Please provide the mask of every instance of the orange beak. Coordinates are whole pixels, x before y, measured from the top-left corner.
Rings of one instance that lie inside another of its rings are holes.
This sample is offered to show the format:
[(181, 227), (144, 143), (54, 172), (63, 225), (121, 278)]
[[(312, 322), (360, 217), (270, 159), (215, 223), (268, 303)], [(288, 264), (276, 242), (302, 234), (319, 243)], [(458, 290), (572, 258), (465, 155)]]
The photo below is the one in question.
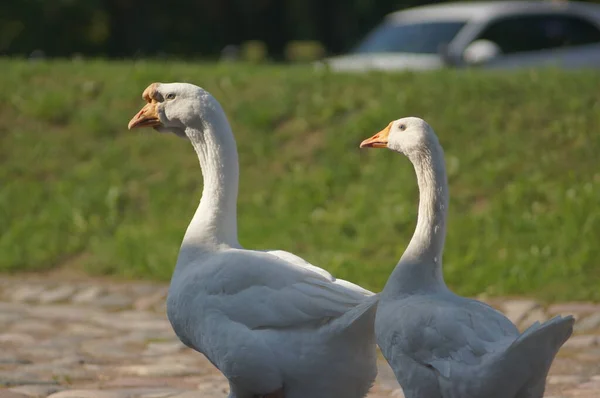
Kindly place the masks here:
[(162, 125), (158, 113), (158, 105), (156, 89), (159, 83), (153, 83), (144, 91), (142, 97), (147, 103), (130, 121), (128, 125), (129, 130), (136, 128), (160, 126)]
[(376, 134), (369, 138), (361, 142), (360, 148), (387, 148), (389, 134), (392, 125), (392, 121), (388, 126)]

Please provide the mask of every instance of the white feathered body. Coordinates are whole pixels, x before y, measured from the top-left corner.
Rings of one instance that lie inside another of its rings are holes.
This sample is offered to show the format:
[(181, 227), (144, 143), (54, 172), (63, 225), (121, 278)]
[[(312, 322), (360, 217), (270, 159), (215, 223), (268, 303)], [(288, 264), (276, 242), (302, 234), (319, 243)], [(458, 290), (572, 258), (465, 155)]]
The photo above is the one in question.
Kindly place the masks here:
[(422, 119), (411, 117), (394, 121), (379, 133), (363, 142), (360, 146), (386, 147), (406, 155), (414, 166), (420, 193), (417, 226), (410, 242), (380, 295), (375, 327), (378, 344), (393, 370), (407, 398), (542, 398), (546, 376), (556, 353), (572, 332), (573, 317), (556, 318), (541, 325), (535, 324), (521, 335), (513, 323), (502, 314), (484, 303), (456, 295), (448, 289), (443, 279), (442, 262), (446, 231), (446, 219), (449, 201), (447, 179), (442, 148), (432, 128)]
[(400, 382), (407, 398), (542, 398), (547, 374), (556, 353), (572, 332), (573, 317), (555, 318), (541, 325), (537, 323), (521, 334), (512, 322), (502, 314), (484, 303), (458, 296), (443, 288), (437, 293), (416, 294), (386, 299), (384, 290), (379, 304), (376, 322), (377, 341)]
[(334, 278), (327, 272), (290, 253), (279, 251), (264, 252), (241, 249), (237, 234), (237, 203), (239, 176), (239, 164), (235, 140), (225, 113), (217, 100), (201, 87), (185, 83), (153, 83), (142, 93), (146, 104), (129, 123), (129, 128), (150, 127), (189, 139), (198, 156), (204, 181), (201, 201), (185, 233), (167, 299), (167, 315), (175, 332), (184, 344), (204, 354), (229, 380), (232, 398), (250, 398), (267, 394), (280, 395), (283, 388), (284, 398), (360, 398), (365, 396), (376, 376), (376, 346), (374, 334), (374, 321), (378, 296), (356, 285)]
[(171, 282), (167, 303), (168, 317), (178, 337), (187, 345), (204, 354), (230, 380), (231, 390), (230, 397), (243, 398), (274, 391), (283, 386), (286, 398), (358, 398), (366, 395), (376, 376), (376, 349), (374, 333), (374, 321), (378, 297), (356, 285), (334, 278), (327, 272), (306, 262), (293, 254), (281, 251), (266, 252), (227, 248), (215, 253), (204, 253), (184, 246)]

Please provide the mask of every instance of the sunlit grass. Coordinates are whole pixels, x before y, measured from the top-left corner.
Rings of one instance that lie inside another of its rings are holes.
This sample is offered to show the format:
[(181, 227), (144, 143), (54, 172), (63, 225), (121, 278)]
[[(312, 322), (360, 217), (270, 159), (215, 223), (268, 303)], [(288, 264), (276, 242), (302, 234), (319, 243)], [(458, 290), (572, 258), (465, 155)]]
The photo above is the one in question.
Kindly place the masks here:
[(169, 279), (183, 233), (198, 203), (202, 183), (197, 159), (188, 141), (150, 131), (129, 132), (125, 125), (142, 104), (141, 91), (152, 81), (189, 81), (205, 87), (218, 98), (229, 115), (239, 147), (241, 166), (239, 238), (246, 247), (284, 249), (295, 253), (339, 276), (379, 291), (413, 233), (416, 216), (417, 191), (413, 168), (404, 157), (386, 150), (358, 150), (358, 143), (398, 117), (413, 115), (425, 118), (436, 130), (445, 149), (451, 193), (449, 228), (444, 260), (445, 276), (452, 288), (463, 294), (525, 294), (548, 299), (600, 299), (600, 96), (600, 75), (594, 72), (531, 71), (516, 73), (452, 71), (426, 73), (335, 75), (304, 68), (205, 65), (176, 63), (134, 63), (80, 62), (30, 63), (0, 60), (0, 268), (7, 271), (42, 270), (62, 266), (82, 267), (95, 274), (115, 274), (127, 277)]

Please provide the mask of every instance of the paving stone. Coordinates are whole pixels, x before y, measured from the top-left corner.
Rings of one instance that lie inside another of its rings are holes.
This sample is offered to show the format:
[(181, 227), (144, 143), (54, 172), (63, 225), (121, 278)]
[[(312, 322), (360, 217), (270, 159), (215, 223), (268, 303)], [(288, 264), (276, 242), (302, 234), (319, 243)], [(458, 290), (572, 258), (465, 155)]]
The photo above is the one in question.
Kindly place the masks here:
[(168, 286), (163, 285), (145, 284), (139, 284), (129, 288), (129, 290), (133, 292), (136, 296), (147, 297), (152, 296), (156, 294), (163, 296), (161, 297), (166, 297), (168, 290)]
[(136, 398), (164, 398), (174, 396), (184, 391), (179, 389), (167, 388), (136, 388), (132, 389), (114, 390), (117, 391), (122, 391), (128, 393), (129, 397)]
[(130, 387), (128, 388), (137, 387), (168, 387), (182, 389), (190, 389), (195, 388), (194, 383), (188, 381), (181, 377), (152, 377), (152, 378), (140, 376), (127, 376), (123, 377), (119, 376), (117, 378), (110, 380), (103, 384), (103, 388)]
[[(171, 398), (192, 398), (196, 397), (209, 398), (225, 398), (229, 396), (229, 387), (227, 383), (226, 385), (216, 386), (215, 387), (209, 386), (204, 386), (198, 390), (190, 391), (186, 391), (170, 397)], [(369, 396), (366, 397), (369, 398)]]
[(206, 372), (202, 375), (188, 376), (187, 375), (186, 380), (190, 382), (195, 379), (196, 383), (196, 387), (199, 388), (201, 384), (224, 385), (228, 384), (227, 379), (217, 370), (213, 366), (214, 371), (210, 372)]
[(586, 382), (577, 386), (579, 389), (588, 390), (596, 390), (600, 391), (600, 380), (593, 380)]
[(578, 349), (582, 349), (597, 346), (599, 341), (599, 337), (594, 335), (574, 335), (567, 340), (563, 346), (565, 348)]
[(63, 328), (63, 333), (70, 335), (77, 335), (84, 336), (90, 338), (107, 336), (111, 332), (105, 328), (96, 325), (92, 325), (84, 323), (70, 323)]
[(172, 341), (177, 340), (176, 336), (171, 328), (166, 327), (161, 329), (151, 329), (147, 330), (141, 329), (134, 330), (130, 332), (125, 334), (122, 338), (126, 341), (142, 341), (146, 342), (153, 341)]
[(520, 299), (522, 300), (509, 300), (504, 303), (502, 307), (504, 313), (511, 321), (517, 325), (519, 325), (527, 315), (531, 311), (536, 308), (540, 306), (536, 301), (532, 300)]
[(29, 311), (30, 316), (40, 319), (47, 319), (55, 321), (84, 321), (90, 318), (96, 312), (88, 307), (70, 305), (56, 304), (52, 304), (50, 305), (41, 305), (37, 307), (32, 307)]
[(72, 390), (66, 390), (54, 393), (48, 396), (48, 398), (128, 398), (132, 396), (126, 391), (104, 390), (80, 390), (74, 389)]
[(123, 328), (130, 330), (140, 330), (146, 332), (151, 330), (168, 331), (172, 331), (171, 325), (166, 320), (160, 319), (155, 319), (151, 320), (135, 320), (128, 322), (123, 321)]
[(0, 398), (30, 398), (27, 395), (9, 390), (0, 390)]
[[(202, 375), (206, 373), (211, 373), (207, 371), (209, 370), (215, 369), (210, 363), (203, 355), (196, 352), (190, 349), (184, 351), (177, 354), (173, 354), (169, 355), (165, 354), (160, 359), (161, 363), (175, 363), (179, 364), (186, 365), (190, 368), (196, 368), (195, 372), (192, 374), (197, 376)], [(156, 359), (151, 359), (150, 363), (151, 362), (156, 362)]]
[(28, 320), (20, 320), (19, 322), (15, 322), (9, 330), (13, 332), (28, 333), (35, 335), (46, 334), (54, 333), (56, 328), (44, 320), (26, 319)]
[(390, 397), (398, 388), (390, 390), (383, 387), (378, 383), (374, 384), (376, 385), (373, 385), (366, 397), (367, 398), (375, 398)]
[(27, 396), (37, 398), (44, 398), (49, 395), (61, 391), (65, 389), (61, 386), (55, 385), (24, 385), (17, 387), (11, 388), (10, 391), (26, 395)]
[(395, 398), (405, 398), (405, 396), (402, 390), (400, 389), (395, 389), (390, 395), (390, 397)]
[(75, 367), (79, 367), (85, 364), (89, 364), (96, 363), (92, 357), (84, 355), (78, 353), (73, 355), (67, 355), (59, 357), (51, 361), (52, 364), (56, 366)]
[(123, 345), (115, 343), (115, 341), (111, 340), (92, 340), (82, 343), (80, 346), (81, 351), (90, 355), (94, 357), (107, 359), (111, 359), (115, 360), (127, 358), (132, 355)]
[(31, 304), (14, 302), (8, 301), (0, 301), (0, 312), (5, 313), (14, 313), (23, 316), (28, 310), (32, 306)]
[[(36, 398), (50, 394), (54, 398), (223, 398), (228, 395), (228, 381), (201, 355), (183, 346), (174, 334), (165, 314), (165, 299), (169, 287), (164, 284), (100, 281), (69, 283), (63, 281), (30, 279), (20, 282), (17, 277), (8, 283), (0, 279), (4, 301), (0, 300), (0, 370), (0, 384), (10, 388), (1, 392)], [(546, 311), (534, 301), (496, 297), (488, 300), (490, 304), (504, 312), (522, 327), (549, 318), (549, 314), (573, 314), (579, 317), (577, 324), (584, 325), (585, 333), (580, 329), (561, 349), (548, 378), (546, 398), (600, 398), (595, 382), (600, 383), (600, 332), (595, 332), (595, 327), (585, 328), (600, 311), (600, 305), (588, 303), (568, 303), (550, 306)], [(388, 364), (382, 360), (377, 381), (367, 398), (404, 397)]]
[(0, 334), (0, 346), (5, 345), (27, 345), (35, 343), (36, 340), (31, 336), (26, 334), (9, 333)]
[(0, 387), (10, 387), (26, 385), (52, 385), (57, 384), (55, 381), (38, 377), (38, 375), (24, 372), (22, 371), (16, 371), (0, 370)]
[(32, 302), (37, 301), (39, 296), (44, 290), (44, 286), (40, 285), (34, 285), (22, 284), (13, 291), (11, 295), (11, 300), (19, 302)]
[(588, 316), (582, 318), (575, 323), (574, 330), (578, 332), (588, 332), (592, 330), (600, 328), (600, 313), (595, 313)]
[(536, 322), (542, 323), (548, 320), (546, 313), (542, 309), (538, 307), (533, 309), (525, 315), (521, 321), (520, 320), (519, 326), (523, 329), (528, 327), (532, 325)]
[(161, 303), (160, 303), (153, 307), (153, 311), (157, 312), (158, 313), (167, 315), (166, 314), (166, 301)]
[(155, 321), (158, 319), (156, 315), (146, 311), (136, 310), (123, 310), (115, 314), (120, 320), (129, 322), (134, 321)]
[(3, 355), (1, 356), (0, 357), (0, 365), (21, 365), (30, 364), (31, 362), (30, 360), (22, 358)]
[(112, 389), (108, 390), (102, 389), (89, 389), (67, 390), (55, 393), (49, 396), (48, 398), (164, 398), (176, 395), (182, 392), (182, 390), (170, 388), (131, 388), (127, 389)]
[(578, 389), (573, 389), (565, 390), (563, 393), (567, 395), (568, 397), (587, 398), (596, 398), (600, 397), (600, 389), (596, 390), (583, 390), (576, 388)]
[(553, 304), (548, 307), (548, 312), (551, 314), (569, 315), (570, 314), (584, 314), (589, 313), (600, 312), (600, 304), (585, 302), (568, 302), (566, 303), (561, 303)]
[(118, 372), (124, 375), (151, 376), (154, 377), (160, 376), (164, 377), (171, 376), (184, 376), (197, 374), (198, 371), (185, 364), (175, 363), (168, 363), (155, 364), (145, 364), (124, 366), (117, 368)]
[(23, 316), (17, 313), (0, 312), (0, 324), (4, 325), (8, 325), (15, 322), (15, 321), (20, 320), (24, 317)]
[(104, 327), (108, 329), (128, 330), (130, 328), (127, 321), (119, 317), (117, 313), (107, 313), (101, 312), (93, 315), (89, 320), (93, 323)]
[(184, 344), (179, 341), (175, 341), (171, 342), (149, 343), (145, 351), (144, 350), (144, 355), (152, 356), (157, 355), (171, 354), (179, 352), (186, 348)]
[(91, 303), (95, 306), (111, 310), (115, 310), (124, 309), (132, 305), (133, 300), (129, 297), (122, 294), (115, 293), (110, 295), (101, 297), (95, 300)]
[(82, 380), (92, 380), (97, 376), (90, 371), (80, 367), (76, 368), (72, 368), (61, 366), (51, 363), (29, 365), (23, 368), (24, 371), (42, 375), (56, 381), (65, 381), (72, 382)]
[(49, 360), (53, 359), (57, 357), (73, 355), (76, 353), (77, 347), (72, 347), (64, 348), (57, 346), (52, 346), (48, 345), (44, 346), (33, 344), (28, 346), (23, 346), (19, 348), (21, 354), (25, 355), (29, 358), (35, 358), (36, 361), (43, 360)]
[(547, 383), (550, 384), (578, 384), (584, 381), (586, 379), (582, 376), (578, 375), (549, 375), (547, 379)]
[(55, 303), (58, 302), (65, 301), (70, 298), (75, 291), (75, 287), (67, 285), (62, 285), (50, 290), (46, 290), (39, 294), (38, 301), (43, 304)]
[(575, 357), (580, 363), (584, 363), (588, 366), (598, 366), (600, 362), (600, 348), (593, 347), (581, 351), (576, 354)]
[(78, 292), (72, 296), (71, 301), (78, 304), (84, 304), (91, 303), (100, 297), (104, 292), (104, 288), (96, 285), (91, 285), (93, 286), (88, 286), (83, 288)]
[(82, 336), (66, 336), (61, 333), (59, 335), (55, 335), (44, 339), (40, 339), (36, 346), (42, 348), (47, 348), (47, 347), (67, 350), (72, 347), (83, 341), (88, 339)]
[(201, 396), (212, 396), (216, 397), (221, 396), (226, 396), (229, 389), (228, 383), (224, 377), (220, 375), (216, 377), (205, 377), (201, 383), (197, 385), (197, 389)]
[(219, 395), (213, 395), (210, 393), (195, 391), (186, 391), (171, 396), (170, 398), (200, 398), (198, 397), (207, 398), (222, 398), (226, 396), (222, 394), (224, 393), (219, 393)]
[(149, 296), (144, 296), (139, 298), (134, 302), (133, 306), (135, 309), (144, 311), (149, 310), (155, 306), (160, 304), (166, 300), (167, 291), (158, 291), (160, 292), (155, 292)]

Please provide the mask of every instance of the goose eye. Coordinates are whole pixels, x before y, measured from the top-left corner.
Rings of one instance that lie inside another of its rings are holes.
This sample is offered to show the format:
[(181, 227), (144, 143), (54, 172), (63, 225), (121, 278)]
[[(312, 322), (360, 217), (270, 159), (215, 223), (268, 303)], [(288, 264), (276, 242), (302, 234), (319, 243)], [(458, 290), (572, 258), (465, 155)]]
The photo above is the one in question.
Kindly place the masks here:
[(400, 126), (399, 124), (399, 128), (401, 131), (405, 131), (406, 130), (406, 126), (405, 124), (401, 124)]
[(177, 96), (173, 93), (169, 93), (164, 97), (168, 100), (172, 100), (176, 98), (174, 97)]

